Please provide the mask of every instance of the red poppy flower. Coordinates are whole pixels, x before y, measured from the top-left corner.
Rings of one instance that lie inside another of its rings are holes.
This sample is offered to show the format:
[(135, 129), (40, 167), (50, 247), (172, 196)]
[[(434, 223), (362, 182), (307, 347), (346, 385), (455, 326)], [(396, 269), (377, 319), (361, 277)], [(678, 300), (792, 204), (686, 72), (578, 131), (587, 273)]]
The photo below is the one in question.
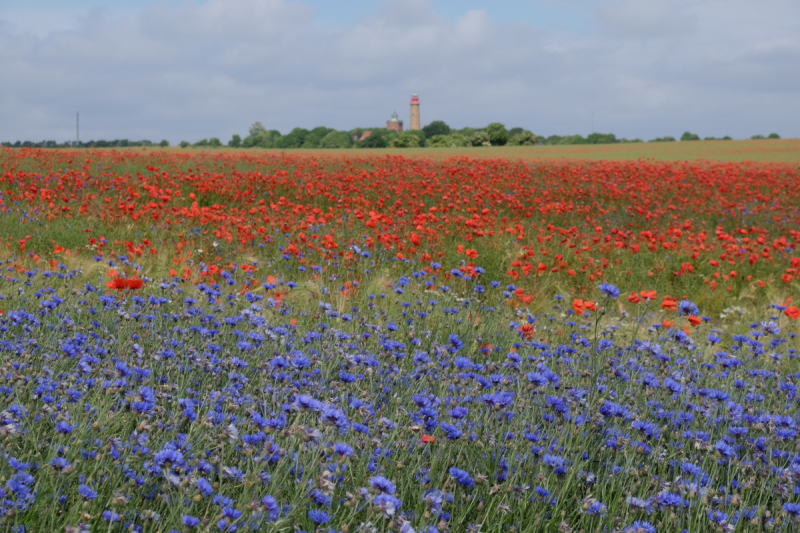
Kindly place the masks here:
[(420, 440), (424, 443), (434, 443), (436, 439), (436, 437), (431, 435), (423, 434)]
[(123, 290), (127, 288), (126, 279), (121, 277), (117, 277), (106, 283), (106, 287), (110, 289), (117, 290)]
[(787, 317), (794, 320), (800, 318), (800, 309), (797, 309), (799, 308), (794, 306), (790, 306), (785, 309), (784, 313), (785, 313)]
[(531, 338), (534, 332), (534, 326), (531, 324), (525, 323), (527, 324), (523, 324), (519, 330), (520, 333), (526, 340)]

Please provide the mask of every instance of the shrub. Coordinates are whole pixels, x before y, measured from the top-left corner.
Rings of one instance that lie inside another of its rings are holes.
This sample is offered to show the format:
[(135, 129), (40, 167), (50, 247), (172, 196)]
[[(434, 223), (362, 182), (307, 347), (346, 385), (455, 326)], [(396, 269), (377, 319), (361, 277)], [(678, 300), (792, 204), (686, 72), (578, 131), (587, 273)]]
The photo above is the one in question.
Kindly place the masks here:
[(448, 135), (452, 132), (450, 128), (444, 121), (436, 120), (427, 125), (420, 130), (425, 134), (425, 138), (429, 139), (437, 135)]
[(418, 136), (411, 131), (405, 131), (393, 138), (389, 141), (388, 146), (394, 148), (411, 148), (420, 146), (420, 140)]
[(457, 134), (451, 134), (449, 135), (437, 135), (430, 138), (426, 144), (427, 147), (446, 148), (465, 147), (470, 145), (464, 136)]
[(508, 132), (502, 123), (491, 123), (485, 128), (485, 132), (488, 134), (491, 145), (496, 146), (501, 146), (507, 144), (509, 137)]
[(523, 130), (517, 134), (510, 137), (508, 144), (512, 146), (527, 146), (534, 145), (538, 140), (538, 136), (527, 130)]
[(324, 149), (343, 149), (352, 147), (353, 141), (349, 133), (342, 131), (338, 131), (332, 130), (320, 140), (318, 147)]
[(468, 141), (471, 146), (491, 146), (490, 136), (487, 132), (483, 131), (478, 131), (471, 136)]

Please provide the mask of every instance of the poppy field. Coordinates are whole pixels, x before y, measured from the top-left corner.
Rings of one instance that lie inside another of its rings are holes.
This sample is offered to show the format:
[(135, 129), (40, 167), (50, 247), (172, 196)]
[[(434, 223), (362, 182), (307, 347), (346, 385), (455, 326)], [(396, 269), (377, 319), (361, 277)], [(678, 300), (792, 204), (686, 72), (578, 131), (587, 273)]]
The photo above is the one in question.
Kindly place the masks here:
[(800, 166), (791, 162), (529, 161), (493, 158), (303, 153), (1, 149), (0, 168), (0, 528), (16, 532), (294, 532), (667, 532), (800, 531), (800, 436), (798, 432), (798, 288), (800, 281)]

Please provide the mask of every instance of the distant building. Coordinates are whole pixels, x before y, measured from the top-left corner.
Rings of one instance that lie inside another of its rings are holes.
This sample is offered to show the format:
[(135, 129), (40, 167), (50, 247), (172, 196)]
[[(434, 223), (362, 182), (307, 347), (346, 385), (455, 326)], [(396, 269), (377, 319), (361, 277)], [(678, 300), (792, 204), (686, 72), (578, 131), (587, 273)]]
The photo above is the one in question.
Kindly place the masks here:
[(391, 119), (387, 121), (386, 125), (386, 129), (401, 132), (403, 131), (403, 122), (398, 119), (398, 115), (396, 111), (392, 115)]
[(421, 130), (420, 121), (419, 99), (417, 94), (413, 94), (411, 100), (410, 130)]
[(358, 141), (362, 141), (368, 138), (371, 134), (371, 130), (367, 130), (363, 132), (363, 133), (358, 140)]

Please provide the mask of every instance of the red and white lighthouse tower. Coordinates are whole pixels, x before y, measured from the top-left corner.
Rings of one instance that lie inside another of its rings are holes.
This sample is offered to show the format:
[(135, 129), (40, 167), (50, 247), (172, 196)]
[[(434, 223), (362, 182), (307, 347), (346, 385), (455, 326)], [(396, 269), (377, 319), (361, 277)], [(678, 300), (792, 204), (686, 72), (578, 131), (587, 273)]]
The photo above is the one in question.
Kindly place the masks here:
[(409, 130), (421, 130), (420, 119), (419, 99), (416, 93), (412, 95), (411, 101), (410, 124)]

